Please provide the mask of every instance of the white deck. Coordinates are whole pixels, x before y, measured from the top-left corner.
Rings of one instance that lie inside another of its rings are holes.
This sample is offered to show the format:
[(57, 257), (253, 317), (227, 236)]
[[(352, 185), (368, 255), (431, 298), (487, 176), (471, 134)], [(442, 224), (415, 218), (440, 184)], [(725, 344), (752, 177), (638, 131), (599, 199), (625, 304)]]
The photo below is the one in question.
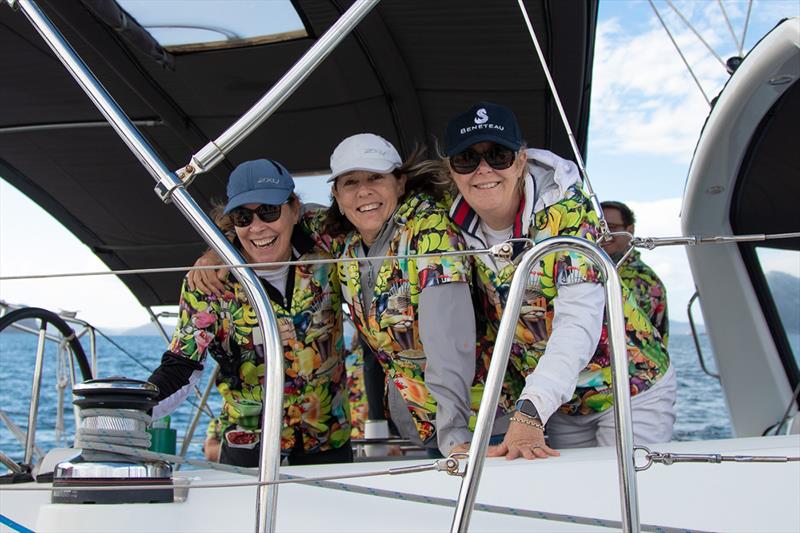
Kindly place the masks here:
[[(717, 531), (800, 531), (800, 462), (785, 464), (697, 464), (655, 465), (637, 476), (642, 524)], [(88, 505), (49, 504), (49, 492), (0, 492), (0, 514), (36, 532), (178, 531), (219, 532), (254, 531), (255, 488), (242, 488), (190, 490), (187, 502), (164, 504)], [(479, 503), (619, 521), (619, 495), (614, 448), (564, 450), (561, 457), (532, 462), (488, 459), (478, 498)], [(292, 485), (280, 487), (277, 530), (291, 532), (324, 531), (358, 532), (387, 531), (449, 531), (453, 513), (452, 508), (310, 486)], [(800, 456), (800, 436), (790, 436), (675, 443), (651, 446), (652, 450), (688, 453), (716, 453), (754, 455)], [(461, 479), (441, 473), (428, 473), (347, 480), (348, 484), (456, 500)], [(607, 529), (564, 522), (539, 520), (477, 511), (471, 521), (470, 531), (577, 531)], [(305, 476), (373, 470), (427, 462), (423, 459), (401, 463), (367, 463), (310, 467), (288, 467), (281, 472)], [(198, 482), (253, 480), (243, 476), (212, 471), (179, 472), (176, 477), (190, 477)], [(14, 531), (1, 524), (0, 531)]]

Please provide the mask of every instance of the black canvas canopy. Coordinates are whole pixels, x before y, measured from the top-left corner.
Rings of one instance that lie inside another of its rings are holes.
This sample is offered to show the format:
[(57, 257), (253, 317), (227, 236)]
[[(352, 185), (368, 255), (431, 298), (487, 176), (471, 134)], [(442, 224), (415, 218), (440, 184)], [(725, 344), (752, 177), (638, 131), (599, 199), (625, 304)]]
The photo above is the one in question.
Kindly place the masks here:
[[(208, 208), (212, 197), (223, 198), (226, 176), (238, 162), (266, 156), (281, 161), (295, 174), (326, 171), (331, 150), (343, 137), (360, 132), (375, 132), (389, 139), (406, 155), (417, 142), (431, 144), (434, 136), (441, 136), (448, 118), (479, 100), (492, 100), (509, 106), (516, 111), (529, 145), (549, 149), (571, 159), (570, 146), (519, 9), (515, 1), (444, 0), (428, 1), (384, 0), (258, 131), (237, 147), (220, 166), (198, 178), (189, 190), (203, 209)], [(53, 215), (113, 269), (148, 268), (191, 264), (206, 245), (173, 206), (164, 204), (153, 192), (153, 181), (41, 39), (25, 17), (2, 4), (0, 16), (0, 175)], [(349, 0), (297, 0), (293, 2), (309, 36), (280, 42), (196, 51), (166, 52), (112, 0), (41, 0), (39, 4), (171, 169), (181, 168), (200, 149), (251, 107), (350, 6)], [(595, 1), (532, 0), (524, 2), (543, 48), (579, 146), (585, 150), (597, 5)], [(180, 273), (121, 277), (141, 303), (147, 306), (176, 303)]]

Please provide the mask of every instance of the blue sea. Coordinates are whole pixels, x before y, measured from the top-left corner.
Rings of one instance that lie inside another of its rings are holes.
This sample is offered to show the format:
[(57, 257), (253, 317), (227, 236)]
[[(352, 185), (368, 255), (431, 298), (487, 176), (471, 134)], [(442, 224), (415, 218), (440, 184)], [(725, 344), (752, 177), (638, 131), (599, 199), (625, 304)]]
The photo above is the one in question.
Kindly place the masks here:
[[(677, 420), (674, 435), (676, 440), (693, 440), (731, 437), (732, 433), (727, 410), (719, 382), (701, 371), (691, 336), (686, 335), (670, 335), (670, 352), (678, 374)], [(31, 388), (37, 339), (34, 335), (10, 332), (0, 333), (0, 408), (21, 428), (26, 428), (31, 396)], [(158, 364), (165, 348), (163, 340), (158, 337), (117, 336), (108, 340), (98, 336), (97, 355), (100, 377), (119, 376), (145, 380)], [(48, 341), (42, 381), (41, 398), (36, 434), (36, 444), (45, 449), (55, 446), (70, 446), (72, 435), (67, 435), (59, 441), (55, 432), (57, 393), (56, 385), (57, 352), (55, 344)], [(0, 422), (0, 450), (15, 460), (22, 460), (23, 448), (5, 425)], [(186, 401), (172, 416), (172, 427), (178, 430), (178, 447), (196, 407)], [(203, 415), (186, 457), (202, 459), (201, 448), (209, 418)], [(69, 433), (74, 425), (70, 391), (68, 387), (65, 394), (64, 426)], [(701, 343), (708, 365), (713, 372), (714, 366), (712, 351), (707, 338), (701, 335)], [(214, 389), (210, 401), (212, 412), (219, 412), (220, 395)], [(204, 390), (210, 369), (199, 387)]]

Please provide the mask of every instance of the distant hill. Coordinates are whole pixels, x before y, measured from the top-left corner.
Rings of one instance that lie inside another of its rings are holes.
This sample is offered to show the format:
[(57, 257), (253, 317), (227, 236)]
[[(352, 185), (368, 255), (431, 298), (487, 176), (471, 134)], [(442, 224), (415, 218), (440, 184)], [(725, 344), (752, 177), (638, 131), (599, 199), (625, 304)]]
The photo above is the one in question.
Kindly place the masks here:
[(776, 306), (781, 318), (784, 327), (787, 332), (796, 333), (800, 333), (800, 278), (784, 272), (774, 271), (766, 272), (766, 278)]
[[(156, 325), (152, 323), (146, 323), (133, 328), (127, 328), (123, 329), (117, 328), (113, 328), (103, 329), (103, 332), (112, 336), (159, 336), (161, 335)], [(170, 337), (175, 326), (174, 322), (173, 324), (164, 324), (167, 333)]]

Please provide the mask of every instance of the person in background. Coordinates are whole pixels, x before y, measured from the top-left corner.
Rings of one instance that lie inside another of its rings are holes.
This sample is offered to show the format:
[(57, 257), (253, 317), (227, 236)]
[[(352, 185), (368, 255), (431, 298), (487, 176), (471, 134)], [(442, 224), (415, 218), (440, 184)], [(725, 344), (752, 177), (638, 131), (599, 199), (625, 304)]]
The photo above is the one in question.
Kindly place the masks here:
[[(649, 317), (652, 324), (659, 332), (666, 348), (668, 343), (669, 323), (667, 308), (667, 296), (665, 286), (652, 268), (642, 261), (640, 251), (632, 249), (618, 269), (621, 280), (634, 295), (639, 306)], [(601, 205), (607, 223), (611, 232), (627, 232), (632, 236), (620, 235), (603, 243), (602, 247), (615, 262), (621, 261), (630, 247), (630, 240), (635, 231), (635, 216), (633, 212), (626, 204), (616, 201), (603, 201)]]
[[(604, 294), (597, 269), (579, 253), (559, 252), (546, 256), (532, 269), (516, 329), (493, 434), (504, 435), (502, 443), (489, 449), (489, 455), (535, 459), (558, 455), (558, 448), (613, 444), (613, 428), (610, 362), (607, 351), (597, 350), (603, 328)], [(538, 243), (550, 237), (567, 235), (597, 241), (599, 221), (583, 188), (576, 165), (546, 150), (527, 149), (515, 116), (507, 107), (482, 101), (452, 119), (447, 126), (444, 163), (448, 165), (452, 182), (458, 193), (450, 210), (450, 217), (461, 230), (470, 249), (482, 249), (515, 238), (529, 238)], [(630, 294), (624, 295), (635, 439), (639, 442), (658, 442), (671, 435), (674, 418), (674, 371), (658, 334)], [(516, 263), (480, 254), (475, 260), (474, 288), (478, 320), (477, 364), (471, 406), (478, 407)], [(444, 443), (443, 453), (467, 449), (465, 440), (461, 444)], [(470, 408), (470, 396), (464, 396), (454, 410), (464, 412)], [(545, 423), (548, 427), (549, 445), (544, 438)], [(515, 259), (523, 246), (515, 246)]]
[[(221, 366), (216, 384), (223, 399), (222, 413), (212, 426), (205, 448), (206, 456), (211, 459), (218, 453), (220, 463), (249, 467), (258, 466), (264, 371), (263, 334), (241, 285), (232, 277), (213, 273), (206, 281), (196, 275), (187, 277), (181, 289), (180, 318), (169, 348), (149, 380), (159, 387), (159, 403), (153, 410), (154, 419), (168, 414), (188, 395), (192, 384), (198, 381), (208, 354)], [(290, 465), (352, 462), (342, 331), (342, 313), (337, 269), (329, 264), (267, 267), (256, 272), (270, 298), (283, 345), (285, 373), (283, 426), (280, 446)], [(241, 163), (229, 176), (226, 205), (216, 211), (215, 222), (250, 264), (330, 257), (330, 242), (319, 231), (324, 212), (305, 211), (294, 191), (294, 179), (280, 163), (263, 159)], [(216, 254), (208, 253), (206, 263), (219, 264)]]
[[(393, 145), (378, 135), (366, 133), (348, 137), (336, 147), (331, 156), (332, 205), (328, 211), (326, 232), (344, 243), (337, 255), (341, 258), (376, 258), (364, 262), (344, 261), (338, 264), (343, 298), (362, 340), (366, 362), (373, 357), (380, 365), (386, 378), (385, 408), (401, 436), (437, 455), (437, 426), (445, 427), (438, 438), (460, 442), (469, 436), (467, 428), (469, 414), (451, 409), (458, 399), (468, 394), (474, 371), (475, 322), (468, 281), (470, 276), (469, 261), (463, 256), (417, 258), (401, 257), (464, 250), (464, 241), (448, 217), (442, 193), (447, 181), (446, 171), (438, 161), (424, 161), (419, 148), (404, 163)], [(371, 419), (377, 394), (368, 386)]]

